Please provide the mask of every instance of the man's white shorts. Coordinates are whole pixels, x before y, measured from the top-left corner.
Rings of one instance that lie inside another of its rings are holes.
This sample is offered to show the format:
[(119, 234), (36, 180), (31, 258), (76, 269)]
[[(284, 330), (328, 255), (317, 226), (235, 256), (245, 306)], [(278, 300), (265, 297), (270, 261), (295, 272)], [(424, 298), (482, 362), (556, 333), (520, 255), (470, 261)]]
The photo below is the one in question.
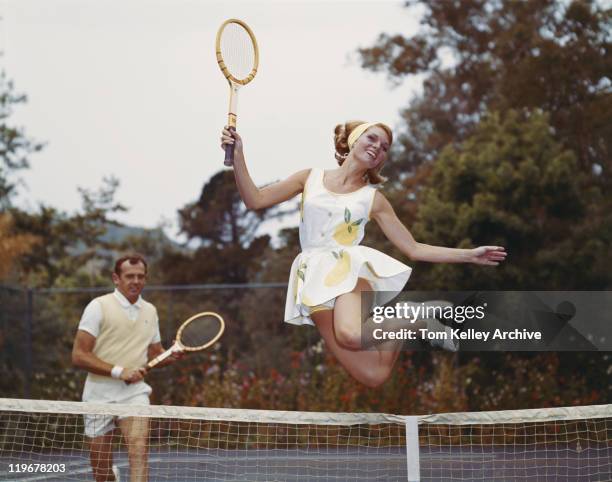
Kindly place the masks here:
[[(149, 396), (152, 390), (150, 386), (144, 382), (140, 382), (130, 385), (126, 385), (123, 381), (111, 379), (99, 381), (97, 380), (93, 381), (88, 378), (86, 381), (83, 393), (83, 401), (95, 403), (112, 403), (142, 405), (150, 405)], [(84, 414), (84, 432), (87, 437), (97, 437), (105, 434), (117, 427), (117, 421), (126, 417), (118, 417), (109, 415), (95, 414), (94, 415)]]

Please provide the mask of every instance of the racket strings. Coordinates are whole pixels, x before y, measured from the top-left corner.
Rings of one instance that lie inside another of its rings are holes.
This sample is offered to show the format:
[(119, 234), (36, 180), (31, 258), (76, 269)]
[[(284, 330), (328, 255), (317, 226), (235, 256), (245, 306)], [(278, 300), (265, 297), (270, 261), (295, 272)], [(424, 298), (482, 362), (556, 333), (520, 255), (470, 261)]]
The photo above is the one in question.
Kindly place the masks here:
[(180, 341), (182, 345), (188, 348), (196, 348), (205, 345), (217, 336), (221, 327), (221, 322), (215, 317), (210, 315), (206, 315), (194, 319), (183, 328), (180, 337)]
[(255, 66), (256, 53), (254, 44), (248, 32), (241, 25), (232, 22), (226, 25), (221, 35), (220, 46), (221, 54), (224, 62), (231, 75), (239, 80), (244, 80), (253, 70)]

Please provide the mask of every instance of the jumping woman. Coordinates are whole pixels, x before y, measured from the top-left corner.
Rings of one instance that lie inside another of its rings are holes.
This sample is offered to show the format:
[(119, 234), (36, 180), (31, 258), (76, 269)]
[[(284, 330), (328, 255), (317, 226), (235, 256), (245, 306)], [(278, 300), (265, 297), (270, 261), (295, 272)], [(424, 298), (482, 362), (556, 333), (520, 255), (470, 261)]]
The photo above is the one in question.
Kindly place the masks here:
[(398, 218), (389, 202), (377, 187), (385, 180), (380, 174), (393, 139), (392, 130), (384, 124), (353, 121), (335, 127), (335, 157), (340, 167), (331, 170), (309, 169), (300, 171), (284, 180), (260, 189), (253, 183), (245, 162), (242, 139), (238, 133), (222, 129), (222, 148), (234, 144), (234, 170), (237, 187), (247, 208), (257, 210), (281, 203), (301, 193), (299, 236), (302, 251), (294, 260), (290, 273), (284, 320), (289, 323), (315, 325), (333, 354), (353, 377), (367, 386), (374, 387), (383, 383), (389, 376), (402, 347), (402, 341), (386, 342), (373, 350), (363, 350), (361, 343), (362, 323), (361, 295), (370, 297), (373, 303), (381, 306), (401, 292), (411, 273), (410, 267), (377, 250), (360, 245), (368, 221), (373, 219), (392, 243), (411, 260), (438, 263), (470, 263), (495, 266), (506, 258), (504, 247), (484, 246), (472, 249), (455, 249), (418, 243)]

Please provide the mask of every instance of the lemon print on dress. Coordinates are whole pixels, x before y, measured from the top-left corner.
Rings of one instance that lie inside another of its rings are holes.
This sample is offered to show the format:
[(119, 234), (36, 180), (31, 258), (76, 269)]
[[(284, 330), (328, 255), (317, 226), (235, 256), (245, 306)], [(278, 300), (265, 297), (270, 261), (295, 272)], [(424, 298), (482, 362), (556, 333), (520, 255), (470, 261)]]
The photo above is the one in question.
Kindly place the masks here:
[(335, 286), (341, 283), (346, 279), (350, 272), (350, 256), (348, 252), (342, 250), (337, 253), (334, 251), (331, 252), (337, 261), (335, 265), (327, 275), (324, 281), (325, 286), (330, 287)]
[(359, 233), (359, 226), (362, 222), (364, 218), (351, 222), (351, 213), (349, 209), (345, 207), (344, 216), (344, 222), (337, 225), (334, 231), (333, 237), (339, 244), (347, 246), (353, 245)]
[(302, 283), (305, 282), (305, 271), (307, 268), (307, 264), (305, 263), (299, 263), (298, 266), (296, 275), (294, 278), (293, 292), (295, 293), (295, 298), (297, 301), (298, 289), (298, 285), (300, 278), (302, 281)]
[(315, 305), (313, 301), (305, 295), (302, 295), (302, 304), (309, 307), (314, 307)]

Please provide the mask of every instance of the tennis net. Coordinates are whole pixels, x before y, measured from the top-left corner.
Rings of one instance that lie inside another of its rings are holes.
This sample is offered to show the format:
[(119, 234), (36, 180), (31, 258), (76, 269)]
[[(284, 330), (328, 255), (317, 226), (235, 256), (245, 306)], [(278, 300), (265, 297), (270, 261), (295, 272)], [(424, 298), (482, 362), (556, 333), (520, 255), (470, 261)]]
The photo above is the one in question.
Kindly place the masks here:
[(129, 480), (130, 469), (142, 462), (146, 452), (149, 481), (339, 481), (527, 481), (612, 481), (612, 405), (606, 405), (494, 412), (457, 413), (419, 416), (273, 411), (162, 406), (145, 406), (10, 399), (0, 399), (0, 480), (35, 481), (39, 480), (68, 481), (93, 480), (90, 458), (91, 439), (83, 434), (86, 429), (98, 433), (101, 426), (117, 421), (125, 430), (125, 422), (137, 420), (147, 429), (140, 447), (134, 431), (131, 445), (118, 429), (107, 433), (108, 451), (113, 451), (113, 461), (123, 480)]

